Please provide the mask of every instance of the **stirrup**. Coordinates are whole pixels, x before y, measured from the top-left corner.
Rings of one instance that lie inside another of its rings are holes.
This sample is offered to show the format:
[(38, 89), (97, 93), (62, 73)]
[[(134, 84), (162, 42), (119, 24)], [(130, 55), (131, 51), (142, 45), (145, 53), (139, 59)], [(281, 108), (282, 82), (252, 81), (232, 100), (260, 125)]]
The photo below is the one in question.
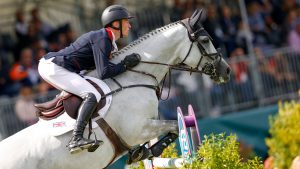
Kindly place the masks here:
[[(68, 147), (70, 153), (72, 154), (76, 154), (86, 149), (90, 148), (93, 144), (94, 143), (89, 143), (81, 145), (78, 144), (78, 140), (76, 141), (73, 140), (75, 136), (73, 136), (70, 140), (68, 144), (65, 146)], [(71, 146), (73, 147), (70, 147), (72, 142), (76, 142)]]
[(90, 152), (94, 152), (99, 146), (103, 144), (103, 141), (95, 140), (95, 142), (89, 147), (87, 151)]
[(99, 146), (103, 144), (103, 141), (97, 139), (96, 135), (93, 130), (93, 133), (95, 137), (95, 142), (89, 147), (87, 151), (90, 152), (94, 152)]
[(85, 149), (82, 147), (78, 147), (80, 146), (69, 149), (70, 154), (76, 154), (81, 152)]
[[(90, 147), (94, 146), (92, 145), (95, 145), (96, 141), (96, 139), (94, 143), (90, 143), (82, 145), (78, 145), (78, 144), (73, 147), (72, 148), (68, 147), (69, 148), (69, 152), (72, 154), (75, 154), (80, 152), (86, 149), (88, 149), (89, 151)], [(98, 148), (100, 144), (99, 144), (97, 148)]]

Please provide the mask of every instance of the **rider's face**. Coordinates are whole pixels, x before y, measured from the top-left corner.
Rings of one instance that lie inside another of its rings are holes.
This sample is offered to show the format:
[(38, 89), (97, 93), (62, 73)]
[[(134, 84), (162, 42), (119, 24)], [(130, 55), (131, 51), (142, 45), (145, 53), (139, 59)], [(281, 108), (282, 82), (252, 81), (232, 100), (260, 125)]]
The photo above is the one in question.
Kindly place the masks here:
[(130, 24), (128, 19), (122, 19), (122, 28), (123, 32), (122, 32), (124, 37), (128, 37), (129, 33), (129, 31), (131, 28), (131, 24)]

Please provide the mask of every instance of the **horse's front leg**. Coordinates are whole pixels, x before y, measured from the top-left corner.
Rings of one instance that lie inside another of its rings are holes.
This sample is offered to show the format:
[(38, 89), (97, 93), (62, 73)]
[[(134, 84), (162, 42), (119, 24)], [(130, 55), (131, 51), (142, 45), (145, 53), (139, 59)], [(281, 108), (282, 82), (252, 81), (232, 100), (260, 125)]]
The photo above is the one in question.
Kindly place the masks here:
[(146, 140), (148, 141), (158, 137), (158, 136), (166, 134), (170, 132), (174, 133), (178, 133), (178, 122), (175, 120), (163, 120), (149, 119), (148, 121), (144, 127), (144, 131), (141, 135), (142, 139)]
[(178, 125), (177, 121), (173, 120), (150, 120), (150, 123), (147, 123), (146, 127), (147, 127), (146, 132), (142, 134), (144, 138), (148, 141), (157, 137), (164, 134), (164, 137), (163, 137), (157, 142), (149, 148), (146, 148), (145, 145), (139, 146), (129, 151), (129, 155), (128, 164), (149, 158), (154, 157), (152, 156), (158, 157), (162, 153), (165, 148), (177, 139), (178, 135)]

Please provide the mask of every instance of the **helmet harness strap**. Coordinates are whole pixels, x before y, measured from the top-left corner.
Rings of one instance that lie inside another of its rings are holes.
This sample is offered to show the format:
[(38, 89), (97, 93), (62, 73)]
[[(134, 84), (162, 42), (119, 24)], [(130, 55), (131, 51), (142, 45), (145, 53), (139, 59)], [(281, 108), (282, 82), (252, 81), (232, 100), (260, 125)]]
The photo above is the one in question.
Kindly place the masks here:
[(123, 38), (122, 25), (122, 19), (117, 21), (119, 21), (119, 27), (116, 27), (111, 24), (110, 23), (110, 27), (116, 30), (119, 30), (120, 32), (120, 38)]
[(119, 20), (119, 24), (120, 34), (120, 38), (123, 38), (122, 23), (122, 20)]

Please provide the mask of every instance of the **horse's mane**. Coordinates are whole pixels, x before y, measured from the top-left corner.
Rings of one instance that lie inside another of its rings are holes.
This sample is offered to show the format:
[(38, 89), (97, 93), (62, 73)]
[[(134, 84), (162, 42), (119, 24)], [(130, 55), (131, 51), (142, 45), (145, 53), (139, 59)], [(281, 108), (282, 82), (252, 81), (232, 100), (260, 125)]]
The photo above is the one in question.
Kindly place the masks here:
[(114, 56), (118, 56), (118, 55), (122, 54), (128, 50), (134, 47), (142, 42), (159, 33), (163, 33), (162, 32), (179, 24), (180, 23), (178, 20), (177, 22), (171, 23), (160, 28), (158, 28), (154, 30), (150, 31), (152, 32), (147, 33), (139, 38), (135, 40), (129, 44), (128, 45), (117, 52), (114, 53)]

